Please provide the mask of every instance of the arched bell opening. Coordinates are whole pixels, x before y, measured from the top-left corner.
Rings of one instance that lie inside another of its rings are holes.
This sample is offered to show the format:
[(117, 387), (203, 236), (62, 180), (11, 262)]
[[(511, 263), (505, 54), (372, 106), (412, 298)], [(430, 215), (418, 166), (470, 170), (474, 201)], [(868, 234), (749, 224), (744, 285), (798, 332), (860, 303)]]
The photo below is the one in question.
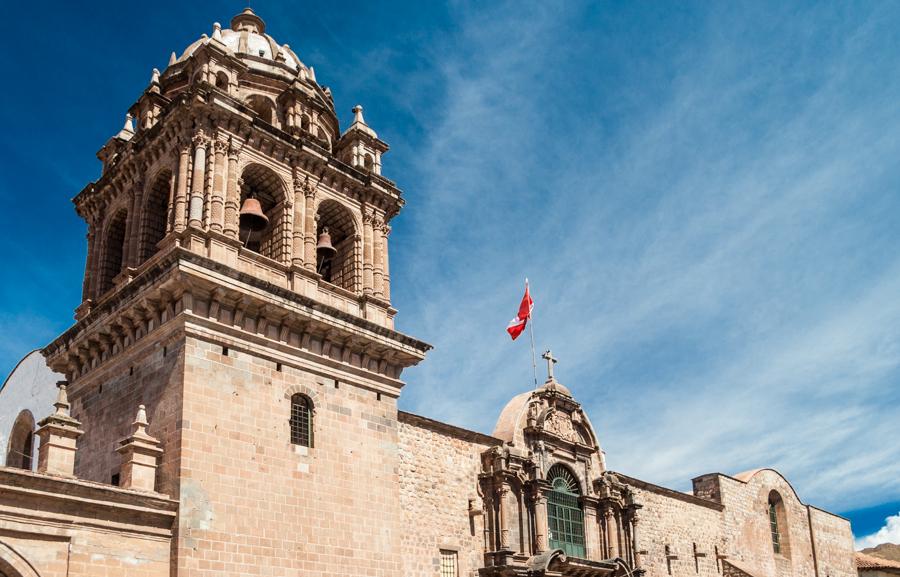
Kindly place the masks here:
[(246, 100), (246, 105), (252, 109), (259, 117), (262, 120), (274, 126), (277, 126), (277, 115), (275, 103), (271, 99), (258, 94), (249, 96)]
[(33, 457), (35, 422), (34, 418), (31, 412), (27, 410), (23, 410), (19, 414), (16, 419), (11, 430), (6, 455), (6, 466), (28, 470), (32, 470)]
[(246, 248), (267, 257), (280, 262), (285, 260), (287, 242), (284, 219), (285, 192), (283, 182), (279, 176), (271, 169), (259, 164), (250, 164), (244, 170), (241, 177), (243, 184), (241, 192), (240, 239)]
[(98, 295), (102, 295), (113, 287), (113, 279), (121, 272), (123, 263), (127, 214), (127, 210), (121, 209), (110, 218), (106, 227), (102, 253), (103, 255), (100, 271), (100, 279)]
[(357, 269), (359, 246), (355, 223), (352, 213), (338, 202), (328, 199), (320, 204), (317, 213), (317, 271), (326, 282), (350, 291), (358, 292), (357, 279)]
[(141, 263), (157, 252), (157, 245), (165, 236), (168, 222), (170, 189), (172, 184), (172, 172), (167, 169), (159, 173), (155, 178), (148, 192), (143, 211), (140, 257)]

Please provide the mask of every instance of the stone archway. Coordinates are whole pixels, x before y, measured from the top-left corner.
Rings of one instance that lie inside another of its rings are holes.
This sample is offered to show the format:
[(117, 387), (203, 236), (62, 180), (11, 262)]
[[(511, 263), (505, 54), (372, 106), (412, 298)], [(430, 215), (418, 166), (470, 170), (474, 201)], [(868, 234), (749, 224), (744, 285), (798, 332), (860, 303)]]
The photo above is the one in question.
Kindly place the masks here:
[(37, 570), (23, 557), (10, 546), (0, 540), (0, 577), (41, 577)]

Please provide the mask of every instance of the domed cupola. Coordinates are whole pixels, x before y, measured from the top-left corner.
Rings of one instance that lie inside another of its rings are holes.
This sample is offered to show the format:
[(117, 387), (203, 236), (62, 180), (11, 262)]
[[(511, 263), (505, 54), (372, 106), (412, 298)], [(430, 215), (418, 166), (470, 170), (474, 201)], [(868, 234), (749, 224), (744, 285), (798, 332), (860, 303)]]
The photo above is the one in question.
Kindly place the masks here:
[(274, 63), (304, 78), (315, 80), (314, 71), (303, 64), (287, 44), (281, 45), (271, 36), (265, 33), (266, 27), (265, 22), (248, 7), (230, 21), (231, 29), (222, 29), (219, 24), (214, 25), (213, 35), (211, 38), (205, 35), (190, 45), (174, 63), (184, 62), (201, 46), (217, 41), (226, 47), (228, 51), (251, 65), (262, 63), (270, 66)]

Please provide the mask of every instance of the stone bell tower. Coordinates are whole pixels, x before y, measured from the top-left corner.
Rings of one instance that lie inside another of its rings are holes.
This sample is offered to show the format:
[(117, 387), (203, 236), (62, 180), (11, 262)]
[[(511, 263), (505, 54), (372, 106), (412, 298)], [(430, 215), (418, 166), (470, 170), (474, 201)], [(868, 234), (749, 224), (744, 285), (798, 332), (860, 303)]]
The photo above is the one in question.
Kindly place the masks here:
[(88, 224), (88, 252), (81, 305), (76, 309), (76, 323), (43, 350), (51, 367), (67, 376), (72, 414), (84, 427), (74, 465), (77, 477), (105, 483), (120, 482), (122, 458), (108, 448), (132, 433), (134, 406), (145, 405), (150, 435), (159, 440), (162, 453), (155, 489), (180, 501), (172, 561), (178, 575), (265, 574), (396, 574), (399, 570), (399, 512), (397, 508), (397, 406), (403, 369), (422, 360), (430, 346), (394, 330), (395, 309), (390, 305), (389, 223), (405, 204), (396, 184), (382, 175), (382, 156), (389, 148), (366, 123), (358, 106), (351, 126), (341, 133), (331, 93), (288, 45), (275, 42), (262, 19), (248, 8), (233, 18), (228, 29), (216, 24), (179, 55), (173, 53), (164, 72), (153, 70), (149, 85), (128, 111), (124, 127), (101, 148), (102, 175), (74, 197), (75, 208)]

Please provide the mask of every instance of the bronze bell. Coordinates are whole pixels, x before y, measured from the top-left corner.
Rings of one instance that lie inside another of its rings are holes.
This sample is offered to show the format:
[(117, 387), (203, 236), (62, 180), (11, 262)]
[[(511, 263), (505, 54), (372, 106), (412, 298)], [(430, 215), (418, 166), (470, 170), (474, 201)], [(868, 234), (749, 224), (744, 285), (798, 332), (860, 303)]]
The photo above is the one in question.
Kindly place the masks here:
[(263, 230), (268, 226), (269, 218), (263, 212), (259, 200), (251, 197), (244, 200), (239, 213), (240, 227), (254, 232)]
[(337, 251), (332, 244), (330, 235), (327, 227), (324, 227), (318, 238), (317, 246), (316, 247), (317, 255), (324, 260), (332, 259), (336, 255)]

